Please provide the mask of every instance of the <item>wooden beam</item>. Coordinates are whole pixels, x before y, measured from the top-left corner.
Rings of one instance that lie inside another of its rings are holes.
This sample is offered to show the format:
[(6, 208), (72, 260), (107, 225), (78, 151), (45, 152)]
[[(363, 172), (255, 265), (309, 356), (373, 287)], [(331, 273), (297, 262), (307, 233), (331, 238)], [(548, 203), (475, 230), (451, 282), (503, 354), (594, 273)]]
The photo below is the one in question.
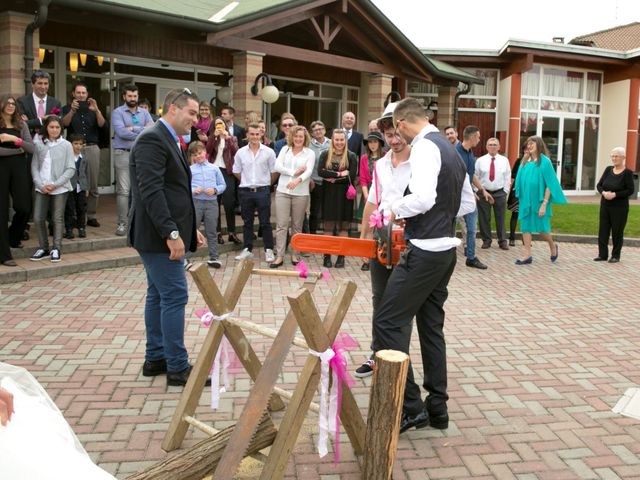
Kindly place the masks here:
[(363, 48), (367, 51), (369, 51), (373, 54), (386, 65), (390, 67), (396, 65), (397, 61), (392, 60), (387, 54), (372, 41), (359, 34), (362, 30), (362, 29), (355, 25), (351, 20), (346, 17), (340, 17), (339, 20), (334, 17), (334, 20), (341, 22), (344, 27), (347, 31), (352, 32), (352, 39)]
[[(314, 0), (316, 1), (308, 2), (303, 5), (290, 9), (285, 12), (278, 12), (266, 17), (262, 17), (252, 21), (234, 26), (215, 33), (209, 33), (207, 42), (213, 45), (216, 43), (211, 43), (210, 39), (216, 40), (230, 36), (241, 36), (244, 34), (250, 34), (254, 29), (262, 32), (252, 36), (256, 36), (271, 31), (276, 30), (292, 23), (298, 23), (289, 20), (306, 12), (326, 5), (335, 2), (335, 0)], [(271, 24), (274, 28), (268, 28)]]
[(630, 64), (623, 68), (608, 70), (604, 71), (604, 83), (610, 83), (618, 81), (632, 79), (640, 77), (640, 63)]
[(536, 62), (544, 63), (545, 59), (557, 59), (572, 63), (576, 62), (581, 63), (605, 65), (609, 65), (626, 66), (627, 60), (611, 58), (596, 56), (592, 56), (579, 53), (573, 53), (557, 51), (539, 50), (535, 50), (518, 47), (508, 47), (504, 52), (508, 54), (534, 54)]
[(509, 77), (515, 73), (523, 73), (530, 70), (533, 66), (533, 54), (528, 53), (518, 57), (511, 61), (511, 63), (501, 69), (500, 74), (501, 79), (505, 79)]
[(396, 76), (401, 72), (396, 68), (392, 68), (383, 64), (337, 55), (320, 52), (316, 52), (296, 47), (281, 45), (263, 41), (233, 37), (226, 37), (212, 43), (208, 38), (207, 43), (218, 47), (231, 49), (235, 50), (260, 52), (268, 55), (324, 65), (330, 65), (346, 69), (364, 72), (385, 74)]
[[(310, 10), (294, 15), (282, 15), (268, 23), (259, 22), (250, 29), (239, 32), (236, 36), (244, 38), (254, 38), (264, 34), (284, 28), (294, 24), (302, 22), (319, 15), (324, 11), (320, 8)], [(215, 37), (222, 38), (229, 35), (225, 32), (211, 34)]]
[(312, 24), (322, 43), (322, 48), (327, 51), (330, 49), (330, 45), (333, 40), (342, 28), (340, 24), (337, 25), (335, 29), (331, 33), (330, 22), (330, 18), (328, 15), (324, 15), (324, 27), (322, 30), (314, 17), (310, 19)]

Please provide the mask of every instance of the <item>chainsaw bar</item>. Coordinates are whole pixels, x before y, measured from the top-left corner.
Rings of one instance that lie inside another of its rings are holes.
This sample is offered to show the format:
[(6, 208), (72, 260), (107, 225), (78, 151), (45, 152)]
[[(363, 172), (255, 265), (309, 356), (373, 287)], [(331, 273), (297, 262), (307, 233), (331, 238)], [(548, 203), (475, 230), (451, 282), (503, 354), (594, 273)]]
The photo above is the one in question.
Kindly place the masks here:
[(376, 257), (377, 242), (375, 240), (344, 237), (329, 236), (299, 233), (294, 235), (291, 239), (291, 244), (292, 248), (300, 252), (315, 253), (320, 253), (330, 255), (337, 255), (372, 258)]

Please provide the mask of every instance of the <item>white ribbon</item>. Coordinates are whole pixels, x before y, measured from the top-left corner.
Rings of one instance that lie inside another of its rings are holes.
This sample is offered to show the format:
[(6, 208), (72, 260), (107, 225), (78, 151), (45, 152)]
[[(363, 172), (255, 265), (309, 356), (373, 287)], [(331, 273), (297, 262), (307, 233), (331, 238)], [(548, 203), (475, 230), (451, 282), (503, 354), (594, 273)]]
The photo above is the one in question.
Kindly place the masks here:
[[(330, 419), (334, 419), (337, 411), (337, 377), (334, 372), (332, 388), (329, 393), (329, 362), (334, 357), (335, 353), (331, 347), (323, 352), (317, 352), (310, 349), (308, 353), (319, 358), (321, 362), (321, 393), (319, 419), (319, 434), (317, 448), (321, 458), (327, 455), (328, 451), (328, 440), (330, 434), (335, 439), (336, 431), (336, 422)], [(327, 402), (327, 396), (329, 396), (329, 402)]]
[[(211, 373), (211, 407), (214, 411), (219, 407), (220, 393), (226, 392), (229, 387), (228, 368), (231, 363), (230, 356), (231, 346), (225, 335), (222, 338), (213, 363)], [(218, 316), (209, 311), (201, 317), (201, 322), (208, 327), (213, 321), (220, 321), (225, 320), (231, 316), (231, 312)], [(221, 359), (222, 363), (223, 387), (220, 387), (220, 371)]]

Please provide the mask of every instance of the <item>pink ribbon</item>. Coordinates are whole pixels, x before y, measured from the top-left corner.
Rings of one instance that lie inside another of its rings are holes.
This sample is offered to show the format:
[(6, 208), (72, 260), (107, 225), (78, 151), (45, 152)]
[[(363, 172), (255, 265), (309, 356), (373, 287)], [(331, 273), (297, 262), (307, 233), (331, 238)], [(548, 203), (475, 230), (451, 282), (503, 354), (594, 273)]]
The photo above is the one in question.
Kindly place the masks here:
[(296, 266), (295, 265), (295, 270), (299, 272), (299, 276), (302, 278), (307, 278), (309, 269), (308, 268), (308, 267), (303, 259), (302, 258)]
[(369, 218), (369, 228), (373, 228), (376, 227), (379, 229), (381, 229), (383, 225), (383, 218), (384, 218), (380, 211), (376, 209), (372, 213)]
[[(345, 333), (340, 333), (337, 338), (332, 347), (335, 354), (328, 363), (333, 372), (333, 382), (332, 391), (337, 385), (337, 398), (335, 416), (335, 448), (334, 463), (339, 463), (339, 458), (340, 438), (339, 434), (340, 430), (340, 415), (342, 399), (342, 384), (343, 382), (350, 388), (355, 385), (355, 381), (347, 371), (348, 362), (345, 353), (358, 346), (357, 342), (349, 335)], [(333, 391), (331, 396), (333, 397)]]
[[(226, 392), (229, 387), (229, 371), (238, 365), (239, 361), (232, 347), (227, 338), (223, 336), (211, 369), (210, 374), (212, 382), (211, 391), (211, 407), (215, 410), (219, 407), (220, 393)], [(229, 317), (229, 313), (219, 316), (214, 315), (208, 308), (196, 310), (196, 315), (200, 318), (202, 326), (209, 328), (214, 321), (220, 321)], [(223, 386), (220, 388), (220, 376), (221, 372), (223, 379)]]

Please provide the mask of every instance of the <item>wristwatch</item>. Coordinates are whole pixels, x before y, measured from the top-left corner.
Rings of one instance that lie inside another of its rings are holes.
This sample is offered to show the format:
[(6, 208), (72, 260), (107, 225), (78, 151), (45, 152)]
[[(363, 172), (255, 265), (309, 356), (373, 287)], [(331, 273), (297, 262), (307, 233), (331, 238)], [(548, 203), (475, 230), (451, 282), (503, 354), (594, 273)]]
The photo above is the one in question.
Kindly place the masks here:
[(169, 235), (169, 239), (173, 240), (177, 240), (179, 237), (179, 231), (177, 230), (173, 230), (175, 231), (171, 231)]

